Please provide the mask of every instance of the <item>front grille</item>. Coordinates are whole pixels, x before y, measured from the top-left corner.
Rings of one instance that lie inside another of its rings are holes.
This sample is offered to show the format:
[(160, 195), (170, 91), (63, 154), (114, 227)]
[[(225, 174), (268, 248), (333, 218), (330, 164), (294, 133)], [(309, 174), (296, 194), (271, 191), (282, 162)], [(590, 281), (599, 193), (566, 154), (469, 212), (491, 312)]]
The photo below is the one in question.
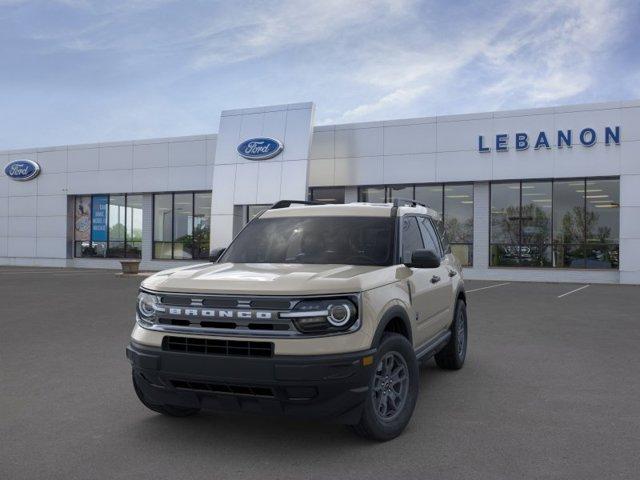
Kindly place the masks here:
[(231, 340), (207, 339), (184, 337), (165, 336), (163, 340), (162, 345), (163, 350), (190, 353), (195, 353), (209, 355), (231, 356), (254, 357), (273, 357), (274, 344), (270, 342), (239, 341)]
[(289, 310), (291, 307), (291, 300), (285, 299), (254, 299), (250, 301), (250, 307), (258, 309), (281, 310)]
[[(300, 301), (314, 300), (308, 297), (233, 295), (165, 293), (156, 293), (160, 300), (156, 308), (155, 324), (149, 328), (173, 334), (189, 334), (228, 337), (273, 338), (284, 338), (305, 335), (296, 326), (292, 318), (284, 314), (292, 312)], [(215, 345), (210, 349), (217, 354), (224, 354), (225, 345)], [(194, 348), (208, 352), (209, 347), (195, 344)], [(344, 295), (356, 303), (360, 300), (353, 294)], [(182, 350), (191, 347), (181, 346)]]
[(275, 397), (273, 390), (271, 388), (258, 386), (235, 385), (227, 384), (216, 384), (201, 382), (182, 380), (171, 380), (171, 384), (175, 388), (201, 391), (237, 395), (242, 395), (266, 397)]
[(202, 304), (203, 306), (213, 308), (236, 308), (238, 305), (238, 300), (235, 298), (221, 298), (213, 297), (211, 298), (207, 298), (203, 299)]
[(166, 318), (162, 317), (158, 319), (158, 323), (165, 325), (179, 326), (184, 327), (196, 327), (229, 330), (234, 330), (239, 329), (243, 330), (266, 331), (279, 331), (284, 332), (293, 330), (288, 320), (276, 320), (269, 322), (265, 321), (258, 323), (253, 323), (229, 321), (208, 321), (204, 320), (198, 321), (192, 321), (187, 319)]
[(161, 296), (161, 303), (176, 306), (190, 306), (192, 302), (191, 298), (187, 297), (175, 296)]

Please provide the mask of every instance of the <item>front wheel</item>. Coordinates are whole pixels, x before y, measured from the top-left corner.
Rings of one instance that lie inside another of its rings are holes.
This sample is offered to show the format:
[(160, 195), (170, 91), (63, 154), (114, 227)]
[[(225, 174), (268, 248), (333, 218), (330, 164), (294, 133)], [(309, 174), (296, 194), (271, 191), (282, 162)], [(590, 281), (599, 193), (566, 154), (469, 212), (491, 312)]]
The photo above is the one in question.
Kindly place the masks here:
[(468, 331), (466, 305), (462, 298), (457, 301), (454, 320), (451, 326), (451, 337), (447, 345), (439, 352), (435, 356), (436, 363), (440, 368), (450, 370), (458, 370), (464, 365), (467, 349), (467, 335)]
[(419, 387), (419, 375), (418, 364), (411, 344), (406, 338), (398, 334), (384, 334), (376, 358), (376, 367), (371, 378), (368, 392), (360, 422), (350, 428), (357, 434), (370, 440), (385, 441), (395, 438), (404, 430), (412, 415), (417, 399)]

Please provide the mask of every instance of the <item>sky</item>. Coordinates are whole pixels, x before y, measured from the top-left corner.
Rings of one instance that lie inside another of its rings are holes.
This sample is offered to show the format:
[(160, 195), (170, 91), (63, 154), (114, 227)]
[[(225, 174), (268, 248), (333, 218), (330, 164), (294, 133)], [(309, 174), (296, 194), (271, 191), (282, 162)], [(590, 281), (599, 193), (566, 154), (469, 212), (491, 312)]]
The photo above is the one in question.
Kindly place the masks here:
[(44, 1), (0, 0), (0, 150), (19, 148), (212, 133), (217, 132), (220, 112), (226, 109), (309, 101), (316, 102), (316, 124), (344, 123), (632, 99), (640, 99), (640, 2), (605, 0), (528, 1), (382, 0), (181, 1), (155, 0), (52, 0)]

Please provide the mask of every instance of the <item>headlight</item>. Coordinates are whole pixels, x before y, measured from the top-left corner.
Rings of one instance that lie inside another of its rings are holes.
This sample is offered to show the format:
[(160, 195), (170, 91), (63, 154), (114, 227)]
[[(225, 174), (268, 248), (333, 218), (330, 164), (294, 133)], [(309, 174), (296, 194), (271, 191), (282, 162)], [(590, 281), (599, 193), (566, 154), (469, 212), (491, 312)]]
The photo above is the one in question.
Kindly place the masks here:
[(155, 319), (156, 311), (156, 306), (159, 302), (159, 298), (154, 295), (144, 292), (140, 292), (137, 299), (137, 311), (139, 320), (141, 320), (143, 324), (153, 324)]
[(348, 323), (355, 312), (355, 308), (351, 302), (347, 303), (342, 303), (334, 305), (329, 305), (328, 310), (328, 314), (327, 318), (330, 324), (336, 327), (341, 327)]
[(291, 319), (298, 330), (303, 333), (322, 333), (343, 332), (348, 330), (357, 328), (358, 324), (358, 312), (355, 302), (347, 298), (337, 298), (333, 299), (313, 300), (304, 300), (298, 303), (291, 312), (281, 313), (279, 317)]

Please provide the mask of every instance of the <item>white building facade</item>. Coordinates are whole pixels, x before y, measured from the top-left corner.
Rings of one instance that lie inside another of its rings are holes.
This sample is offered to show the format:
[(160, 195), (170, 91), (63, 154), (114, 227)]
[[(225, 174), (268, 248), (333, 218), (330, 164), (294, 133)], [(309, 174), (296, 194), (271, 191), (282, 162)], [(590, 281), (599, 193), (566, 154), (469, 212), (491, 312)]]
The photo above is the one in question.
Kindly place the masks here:
[(0, 265), (117, 268), (122, 257), (141, 258), (143, 269), (156, 270), (205, 260), (211, 247), (226, 246), (247, 221), (262, 208), (281, 199), (331, 202), (382, 201), (403, 198), (424, 202), (440, 212), (453, 251), (465, 266), (465, 278), (640, 284), (640, 100), (609, 103), (335, 125), (314, 126), (314, 103), (294, 104), (225, 111), (220, 117), (219, 134), (5, 151), (0, 152), (0, 164), (6, 166), (0, 176)]

